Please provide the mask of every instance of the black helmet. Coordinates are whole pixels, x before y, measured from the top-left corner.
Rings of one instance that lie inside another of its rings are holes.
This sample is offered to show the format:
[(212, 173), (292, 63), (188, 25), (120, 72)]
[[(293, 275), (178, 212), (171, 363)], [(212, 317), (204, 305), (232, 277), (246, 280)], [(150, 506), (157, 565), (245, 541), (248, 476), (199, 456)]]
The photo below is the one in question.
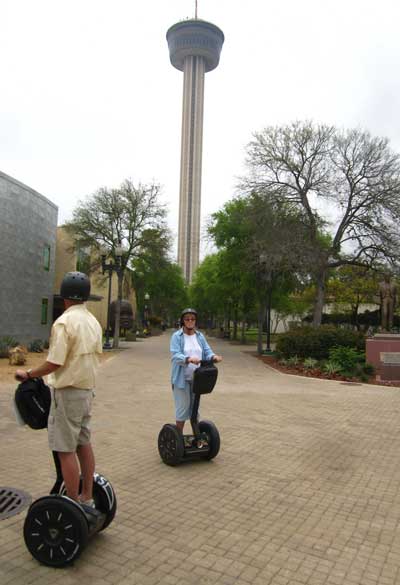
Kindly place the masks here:
[(90, 290), (90, 282), (89, 278), (86, 274), (79, 272), (69, 272), (65, 274), (61, 284), (60, 292), (60, 296), (64, 299), (76, 300), (85, 301), (89, 298)]
[(194, 314), (196, 318), (196, 323), (197, 321), (197, 312), (195, 309), (191, 308), (187, 308), (182, 311), (180, 319), (180, 324), (182, 327), (184, 323), (183, 321), (183, 317), (187, 314)]

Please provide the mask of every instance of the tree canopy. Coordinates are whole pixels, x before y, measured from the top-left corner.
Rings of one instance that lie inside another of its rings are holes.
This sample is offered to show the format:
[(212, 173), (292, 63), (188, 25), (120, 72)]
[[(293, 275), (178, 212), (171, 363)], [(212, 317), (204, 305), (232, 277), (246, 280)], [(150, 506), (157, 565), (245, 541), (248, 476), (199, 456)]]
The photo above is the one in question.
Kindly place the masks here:
[[(123, 272), (135, 258), (140, 258), (151, 246), (166, 250), (169, 244), (169, 233), (166, 223), (166, 208), (159, 202), (160, 186), (155, 184), (135, 186), (131, 180), (127, 179), (117, 188), (101, 188), (92, 195), (80, 202), (73, 212), (73, 219), (65, 224), (65, 228), (74, 235), (77, 245), (90, 247), (98, 251), (100, 258), (100, 252), (104, 247), (107, 252), (107, 256), (116, 261), (118, 248), (122, 248), (121, 269), (118, 273), (118, 299), (122, 299), (122, 290)], [(118, 347), (120, 315), (120, 307), (117, 303), (113, 346)]]
[(339, 130), (332, 126), (314, 124), (310, 122), (296, 122), (289, 125), (278, 127), (269, 127), (255, 134), (247, 149), (248, 176), (243, 179), (242, 185), (249, 193), (256, 192), (271, 201), (284, 201), (291, 208), (301, 212), (309, 243), (310, 259), (309, 267), (316, 284), (316, 294), (314, 306), (314, 325), (320, 325), (326, 285), (329, 269), (345, 265), (371, 266), (377, 263), (388, 262), (394, 266), (398, 260), (400, 252), (398, 227), (400, 211), (399, 201), (400, 189), (400, 157), (389, 149), (388, 139), (376, 138), (361, 129)]

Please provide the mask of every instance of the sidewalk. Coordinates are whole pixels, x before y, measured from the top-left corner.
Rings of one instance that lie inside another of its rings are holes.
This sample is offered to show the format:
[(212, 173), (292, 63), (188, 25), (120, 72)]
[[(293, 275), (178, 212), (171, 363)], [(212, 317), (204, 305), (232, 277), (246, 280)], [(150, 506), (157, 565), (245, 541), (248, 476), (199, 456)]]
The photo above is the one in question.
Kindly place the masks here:
[[(284, 375), (273, 371), (251, 356), (247, 348), (212, 338), (208, 339), (213, 349), (224, 356), (215, 391), (202, 399), (201, 416), (215, 421), (221, 436), (221, 451), (214, 461), (188, 464), (173, 469), (160, 462), (157, 447), (157, 435), (164, 422), (173, 422), (174, 414), (169, 379), (169, 333), (133, 343), (101, 366), (94, 415), (93, 434), (98, 470), (112, 482), (119, 500), (116, 520), (103, 532), (94, 537), (73, 567), (56, 570), (41, 566), (31, 558), (23, 542), (22, 529), (26, 511), (0, 522), (0, 585), (50, 584), (129, 585), (400, 585), (400, 389), (350, 384)], [(45, 432), (16, 427), (10, 403), (14, 385), (0, 387), (1, 419), (0, 486), (11, 486), (29, 492), (34, 499), (49, 492), (54, 474)]]

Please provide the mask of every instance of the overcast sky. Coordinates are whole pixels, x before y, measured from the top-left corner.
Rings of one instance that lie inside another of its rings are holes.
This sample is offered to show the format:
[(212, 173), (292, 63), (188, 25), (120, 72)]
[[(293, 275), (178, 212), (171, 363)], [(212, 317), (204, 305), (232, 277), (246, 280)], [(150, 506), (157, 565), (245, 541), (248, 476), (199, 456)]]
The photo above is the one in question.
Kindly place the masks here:
[[(59, 224), (68, 219), (78, 201), (103, 186), (116, 187), (128, 176), (136, 183), (156, 181), (162, 185), (163, 199), (169, 206), (169, 223), (176, 236), (178, 207), (182, 94), (183, 75), (170, 65), (165, 31), (179, 20), (194, 16), (195, 0), (0, 0), (0, 170), (43, 194), (59, 207)], [(244, 171), (245, 147), (256, 130), (301, 119), (309, 119), (346, 128), (359, 126), (376, 135), (389, 137), (392, 148), (400, 153), (400, 38), (399, 29), (400, 4), (398, 0), (247, 0), (198, 0), (198, 17), (218, 25), (226, 35), (219, 67), (206, 75), (203, 152), (202, 215), (204, 219), (234, 195), (237, 179)]]

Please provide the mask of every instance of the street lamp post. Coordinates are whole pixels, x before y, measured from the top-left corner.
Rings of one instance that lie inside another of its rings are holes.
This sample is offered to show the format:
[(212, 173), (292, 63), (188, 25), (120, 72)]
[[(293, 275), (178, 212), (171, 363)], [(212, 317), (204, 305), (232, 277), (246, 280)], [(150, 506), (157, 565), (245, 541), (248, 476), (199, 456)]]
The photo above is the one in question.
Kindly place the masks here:
[(271, 271), (269, 270), (266, 277), (267, 283), (268, 283), (267, 288), (267, 301), (266, 324), (266, 348), (264, 353), (269, 354), (272, 352), (270, 345), (271, 327), (271, 302), (272, 292)]
[(231, 320), (231, 315), (232, 301), (233, 303), (232, 297), (228, 297), (227, 299), (228, 303), (228, 328), (227, 326), (228, 332), (228, 337), (230, 340), (231, 336), (230, 334), (231, 326), (230, 328)]
[(145, 321), (146, 329), (148, 329), (149, 311), (149, 306), (150, 296), (148, 292), (146, 292), (144, 296), (145, 303), (144, 308), (144, 317)]
[[(271, 308), (272, 286), (272, 272), (270, 268), (264, 271), (265, 276), (264, 277), (267, 284), (266, 311), (266, 347), (265, 351), (262, 351), (262, 343), (261, 346), (261, 353), (268, 354), (273, 353), (270, 346), (271, 328)], [(268, 255), (262, 253), (259, 257), (260, 263), (262, 265), (266, 265), (268, 261)]]
[(104, 248), (101, 249), (102, 271), (103, 274), (108, 273), (109, 282), (108, 291), (107, 318), (106, 335), (106, 339), (103, 345), (103, 349), (111, 349), (110, 338), (110, 311), (111, 299), (112, 277), (113, 272), (119, 274), (121, 270), (121, 266), (122, 248), (118, 247), (115, 250), (115, 262), (110, 262), (106, 263), (106, 259), (108, 255), (108, 250)]

